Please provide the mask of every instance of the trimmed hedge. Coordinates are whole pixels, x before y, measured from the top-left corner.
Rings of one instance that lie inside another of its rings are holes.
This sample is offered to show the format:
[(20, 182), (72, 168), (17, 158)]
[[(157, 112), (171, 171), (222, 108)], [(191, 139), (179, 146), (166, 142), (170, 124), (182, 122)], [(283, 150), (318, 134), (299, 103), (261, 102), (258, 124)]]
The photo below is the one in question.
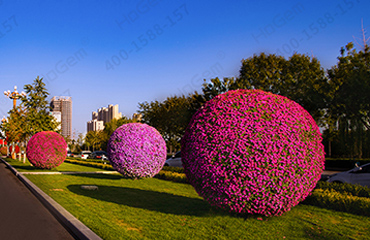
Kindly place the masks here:
[(180, 173), (169, 171), (161, 170), (158, 174), (154, 176), (155, 178), (172, 181), (182, 183), (188, 183), (188, 181), (185, 174), (184, 173)]
[(339, 192), (333, 189), (319, 189), (314, 190), (311, 195), (307, 197), (303, 203), (305, 204), (317, 206), (335, 210), (340, 211), (346, 212), (359, 215), (370, 216), (370, 198), (364, 197), (353, 196), (353, 195), (347, 192)]
[(322, 182), (323, 181), (317, 183), (316, 189), (330, 190), (332, 189), (340, 193), (346, 194), (350, 194), (354, 196), (370, 198), (370, 188), (363, 186), (346, 183), (336, 183)]
[[(183, 168), (169, 167), (165, 166), (159, 173), (154, 176), (156, 178), (166, 180), (183, 183), (188, 183), (186, 176), (183, 172)], [(84, 160), (76, 160), (69, 158), (68, 158), (64, 161), (71, 163), (86, 166), (94, 167), (107, 170), (114, 170), (114, 168), (109, 164), (98, 163), (86, 161)]]
[(109, 164), (100, 163), (85, 161), (78, 160), (74, 160), (72, 159), (68, 158), (64, 161), (67, 162), (81, 165), (86, 166), (94, 167), (106, 170), (114, 170), (112, 166)]
[(180, 173), (184, 173), (184, 169), (179, 167), (164, 166), (162, 169), (163, 170), (173, 172)]

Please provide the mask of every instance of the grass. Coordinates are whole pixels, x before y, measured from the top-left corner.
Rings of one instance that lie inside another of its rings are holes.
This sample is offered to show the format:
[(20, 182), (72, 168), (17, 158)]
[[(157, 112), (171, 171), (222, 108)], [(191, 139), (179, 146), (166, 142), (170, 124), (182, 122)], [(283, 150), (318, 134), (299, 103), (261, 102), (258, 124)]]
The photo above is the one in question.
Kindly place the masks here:
[(104, 171), (108, 171), (102, 169), (91, 167), (73, 164), (65, 162), (56, 168), (50, 170), (44, 169), (34, 168), (27, 160), (26, 163), (21, 162), (23, 161), (16, 160), (9, 158), (4, 158), (5, 162), (6, 161), (14, 167), (17, 171), (22, 172), (73, 172), (89, 172)]
[[(218, 210), (212, 207), (200, 198), (191, 185), (172, 182), (154, 178), (150, 179), (134, 180), (126, 179), (119, 175), (97, 175), (27, 175), (28, 178), (96, 233), (104, 239), (285, 239), (370, 239), (370, 218), (342, 212), (301, 204), (281, 216), (268, 218), (255, 216), (243, 217)], [(82, 185), (97, 185), (100, 189), (96, 191), (83, 190), (79, 187)]]
[[(256, 216), (243, 217), (234, 214), (230, 214), (214, 208), (200, 198), (191, 185), (163, 180), (154, 178), (150, 179), (135, 180), (125, 179), (119, 174), (104, 175), (100, 174), (92, 174), (86, 175), (81, 174), (77, 175), (27, 175), (28, 178), (71, 213), (104, 239), (285, 239), (370, 239), (370, 217), (356, 215), (308, 205), (300, 204), (282, 216), (269, 218)], [(16, 160), (5, 159), (19, 171), (73, 171), (77, 172), (92, 171), (104, 171), (101, 169), (68, 163), (64, 163), (55, 169), (49, 170), (36, 169), (28, 163), (24, 164)], [(80, 185), (95, 185), (100, 188), (96, 191), (82, 190)]]

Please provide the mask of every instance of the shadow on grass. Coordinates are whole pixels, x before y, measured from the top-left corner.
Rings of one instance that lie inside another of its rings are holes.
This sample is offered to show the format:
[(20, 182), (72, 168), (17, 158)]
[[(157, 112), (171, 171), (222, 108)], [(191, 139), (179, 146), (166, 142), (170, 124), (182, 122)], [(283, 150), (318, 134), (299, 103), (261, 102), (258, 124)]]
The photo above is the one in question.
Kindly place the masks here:
[(180, 215), (201, 216), (208, 215), (212, 208), (214, 210), (208, 203), (200, 199), (185, 197), (166, 193), (122, 187), (104, 186), (98, 186), (99, 190), (97, 191), (82, 190), (80, 185), (69, 185), (67, 188), (74, 193), (95, 199), (127, 206), (170, 214)]

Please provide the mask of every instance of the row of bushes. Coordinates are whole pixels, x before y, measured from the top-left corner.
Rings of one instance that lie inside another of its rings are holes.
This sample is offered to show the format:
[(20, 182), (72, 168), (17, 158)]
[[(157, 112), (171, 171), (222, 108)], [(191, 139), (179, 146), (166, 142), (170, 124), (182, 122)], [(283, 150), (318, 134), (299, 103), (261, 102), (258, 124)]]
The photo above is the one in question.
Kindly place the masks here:
[[(365, 164), (370, 163), (370, 159), (360, 159), (340, 158), (326, 158), (325, 161), (325, 169), (328, 170), (347, 170), (352, 169), (355, 165), (355, 164), (359, 162), (361, 166), (362, 165)], [(98, 159), (83, 159), (71, 157), (68, 157), (67, 160), (74, 160), (86, 162), (88, 162), (105, 163), (103, 162), (109, 163), (109, 161), (105, 161)], [(174, 167), (169, 167), (167, 166), (162, 169), (168, 168), (171, 169), (167, 171), (179, 172), (177, 173), (182, 173), (184, 172), (182, 168)]]
[(106, 170), (114, 170), (112, 166), (109, 164), (100, 163), (96, 162), (77, 160), (72, 159), (68, 158), (64, 160), (66, 161), (64, 162), (74, 163), (72, 164), (77, 164), (85, 166), (94, 167)]
[[(166, 180), (175, 181), (173, 182), (187, 183), (187, 179), (184, 173), (182, 168), (164, 166), (162, 170), (156, 175), (154, 176), (157, 178)], [(70, 158), (66, 158), (65, 162), (87, 166), (94, 167), (106, 170), (114, 170), (112, 166), (109, 164), (99, 163), (91, 161), (81, 160), (75, 160)]]
[(319, 182), (311, 195), (306, 198), (303, 204), (306, 204), (335, 210), (359, 215), (370, 216), (370, 188), (364, 187), (362, 186), (343, 183), (337, 183)]
[(88, 159), (90, 158), (85, 159), (73, 157), (68, 157), (65, 159), (74, 160), (88, 162), (105, 163), (103, 162), (109, 163), (109, 161), (108, 160), (96, 159)]
[(319, 181), (316, 186), (316, 189), (330, 190), (331, 189), (335, 190), (337, 192), (345, 194), (350, 194), (354, 196), (361, 197), (370, 198), (370, 188), (358, 185), (351, 184), (345, 183), (331, 183), (327, 182)]

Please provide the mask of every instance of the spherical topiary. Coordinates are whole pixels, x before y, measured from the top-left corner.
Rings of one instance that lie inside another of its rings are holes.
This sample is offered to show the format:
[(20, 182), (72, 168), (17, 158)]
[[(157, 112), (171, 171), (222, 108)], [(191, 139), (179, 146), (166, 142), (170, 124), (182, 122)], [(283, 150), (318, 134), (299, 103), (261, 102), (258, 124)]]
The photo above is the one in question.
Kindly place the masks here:
[(0, 148), (0, 153), (2, 156), (6, 156), (8, 152), (7, 146), (6, 148), (5, 146)]
[(26, 154), (29, 161), (32, 165), (38, 168), (51, 169), (56, 167), (63, 163), (67, 155), (67, 145), (63, 137), (59, 134), (55, 132), (48, 131), (44, 131), (35, 134), (29, 141), (27, 145)]
[(114, 169), (119, 172), (124, 176), (130, 178), (135, 178), (152, 177), (158, 173), (162, 168), (166, 159), (166, 145), (164, 139), (156, 129), (146, 124), (138, 123), (128, 123), (130, 124), (125, 124), (118, 128), (116, 130), (111, 136), (108, 143), (108, 148), (107, 150), (110, 162)]
[(195, 113), (188, 127), (182, 140), (182, 159), (185, 173), (188, 179), (200, 196), (213, 205), (232, 212), (247, 214), (258, 214), (267, 216), (280, 215), (303, 200), (313, 189), (320, 178), (324, 165), (324, 153), (321, 135), (315, 122), (308, 112), (299, 105), (285, 97), (258, 90), (235, 90), (218, 96), (209, 101)]

